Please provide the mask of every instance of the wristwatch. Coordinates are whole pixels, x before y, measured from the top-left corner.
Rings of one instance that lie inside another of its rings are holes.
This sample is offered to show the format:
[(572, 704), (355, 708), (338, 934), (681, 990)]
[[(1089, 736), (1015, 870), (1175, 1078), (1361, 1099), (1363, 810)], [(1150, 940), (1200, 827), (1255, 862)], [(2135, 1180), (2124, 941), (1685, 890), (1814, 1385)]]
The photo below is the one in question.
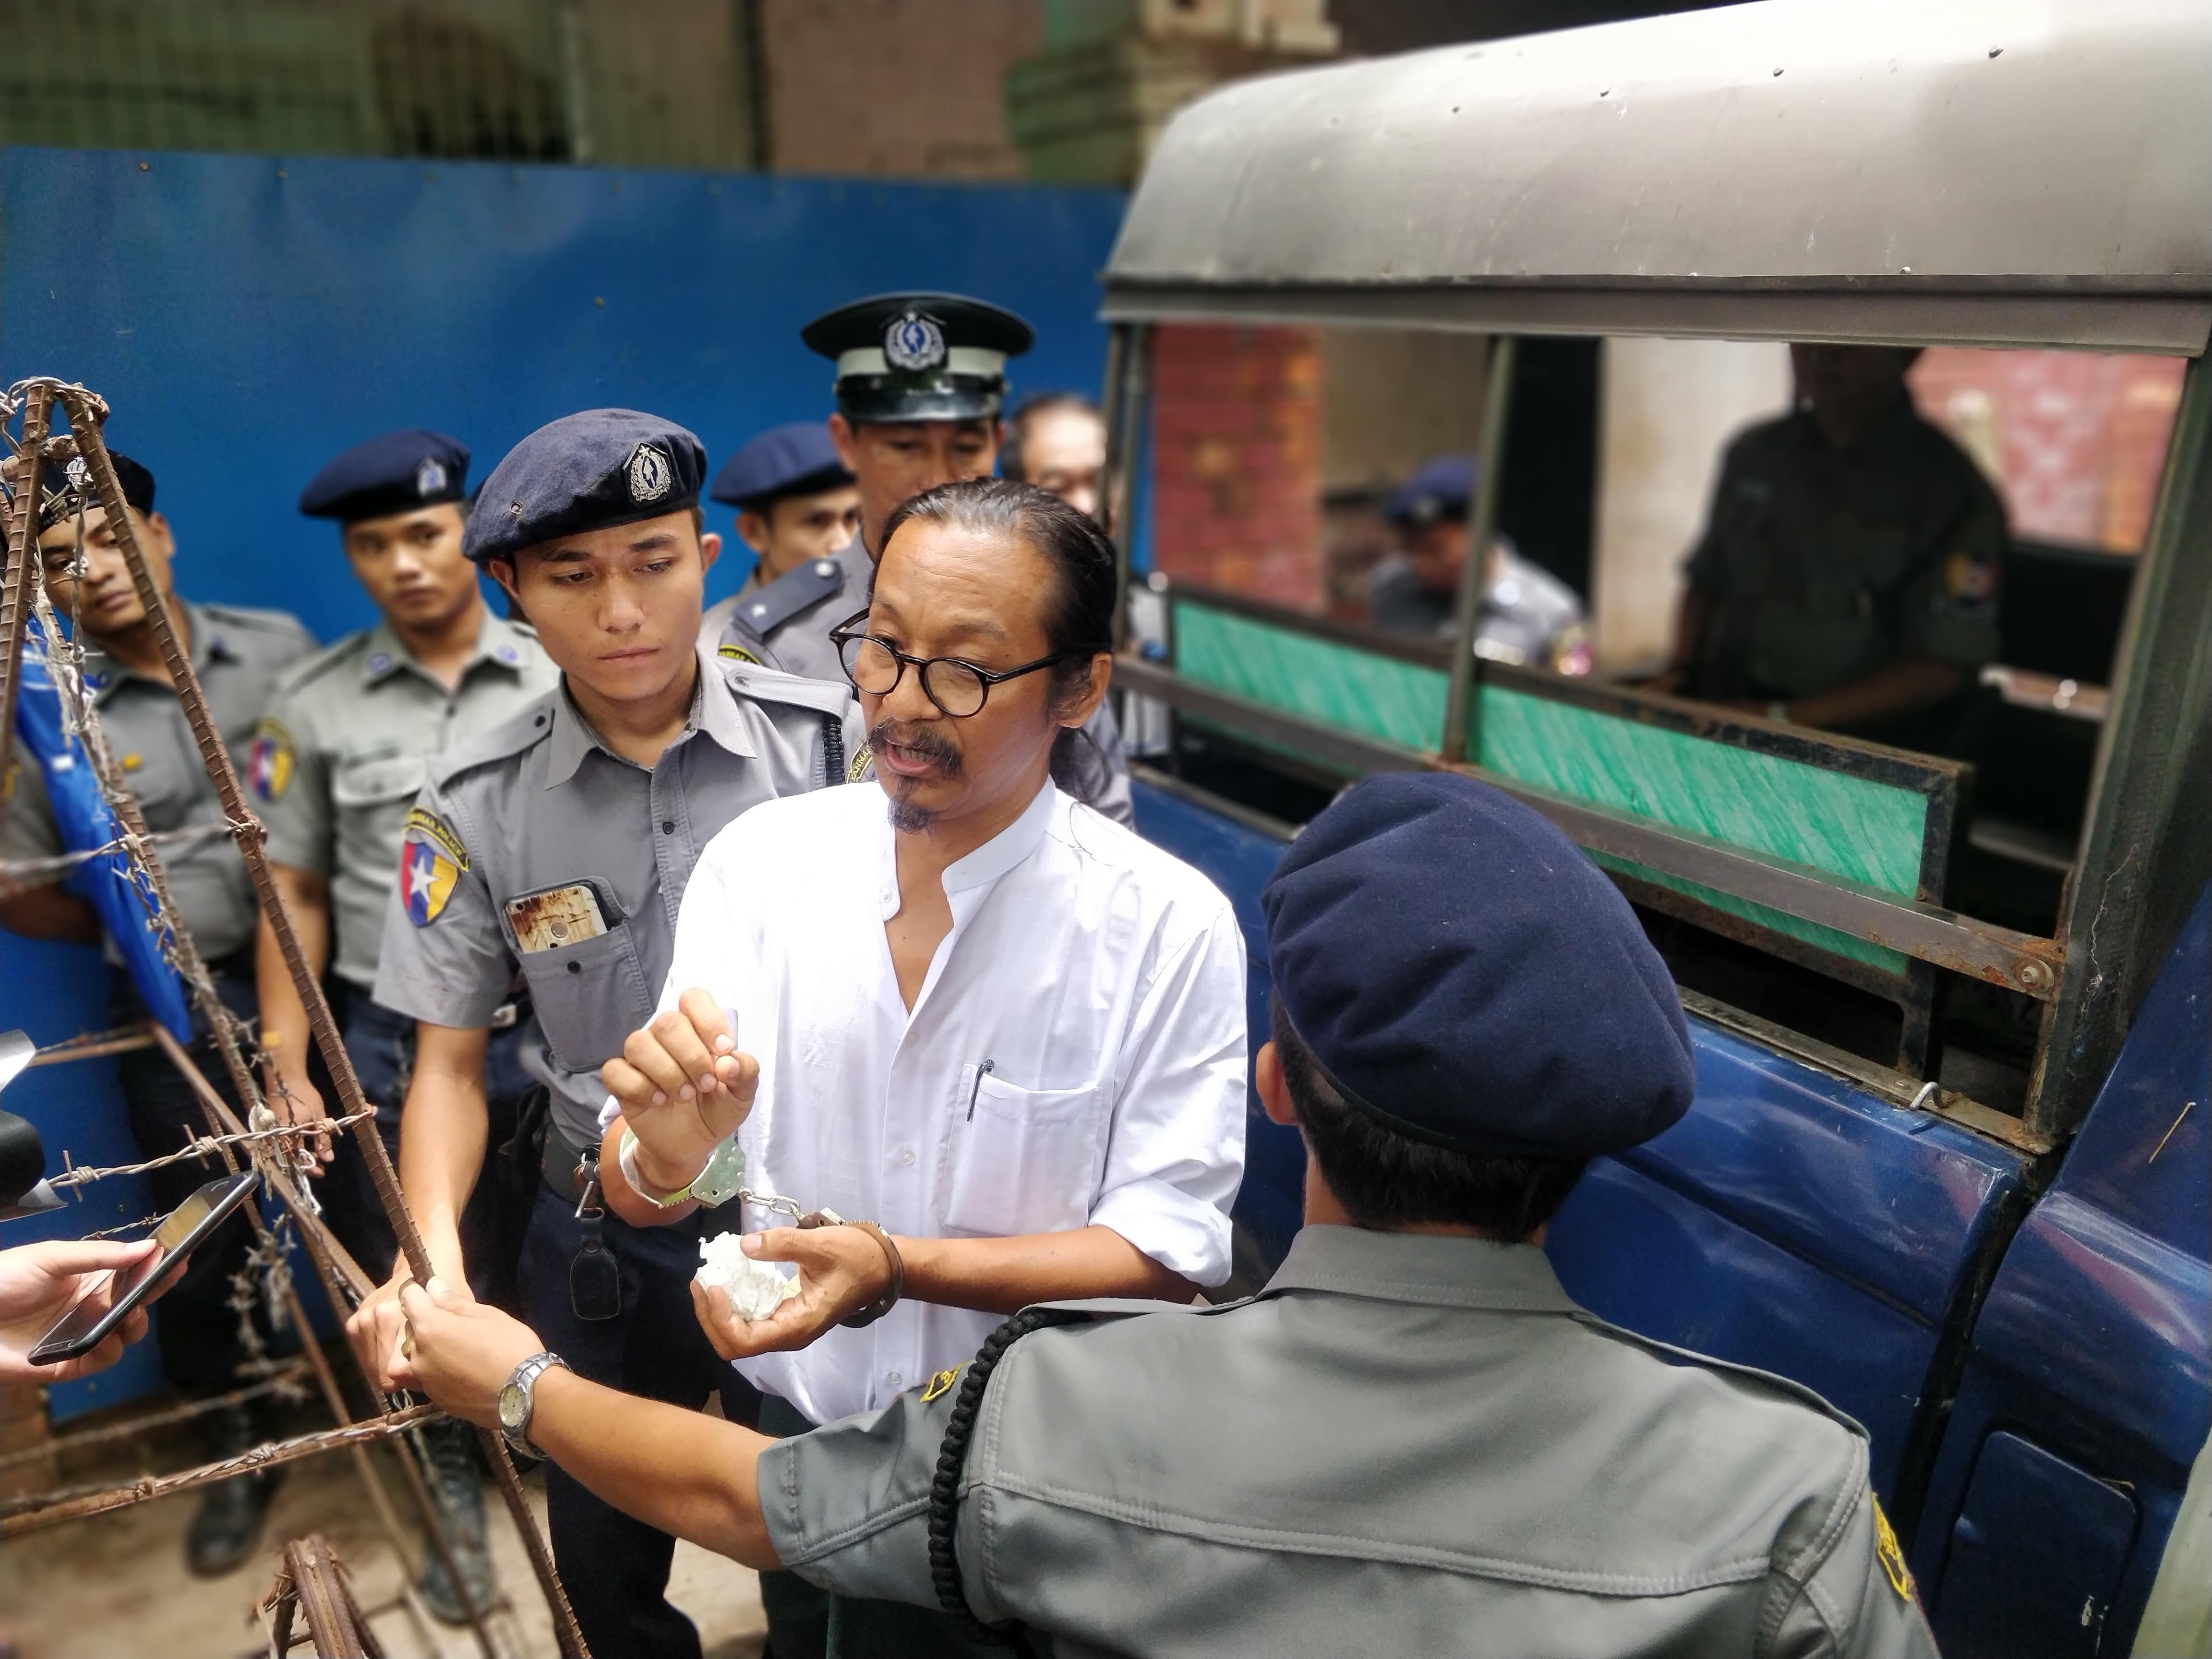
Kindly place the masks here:
[(527, 1436), (534, 1407), (534, 1384), (543, 1372), (556, 1366), (567, 1369), (566, 1362), (551, 1352), (542, 1352), (522, 1360), (500, 1390), (497, 1400), (498, 1415), (501, 1433), (513, 1449), (528, 1458), (538, 1459), (543, 1456), (529, 1442)]
[(690, 1200), (709, 1208), (720, 1206), (740, 1190), (745, 1174), (745, 1158), (734, 1133), (718, 1144), (704, 1165), (686, 1187), (665, 1195), (656, 1195), (642, 1180), (635, 1158), (637, 1139), (635, 1131), (627, 1128), (618, 1145), (617, 1164), (624, 1178), (638, 1194), (661, 1209), (668, 1209)]

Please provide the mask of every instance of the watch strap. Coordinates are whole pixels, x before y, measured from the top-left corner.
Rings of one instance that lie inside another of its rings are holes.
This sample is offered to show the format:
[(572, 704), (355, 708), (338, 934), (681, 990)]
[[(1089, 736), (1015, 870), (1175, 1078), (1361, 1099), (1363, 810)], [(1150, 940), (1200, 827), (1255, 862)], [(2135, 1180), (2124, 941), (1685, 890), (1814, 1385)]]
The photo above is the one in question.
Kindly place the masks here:
[(534, 1385), (543, 1372), (553, 1368), (569, 1369), (565, 1360), (551, 1351), (544, 1351), (520, 1361), (505, 1386), (518, 1390), (523, 1398), (520, 1427), (510, 1431), (501, 1420), (501, 1434), (513, 1448), (532, 1459), (542, 1459), (543, 1455), (529, 1442), (528, 1432), (534, 1413)]

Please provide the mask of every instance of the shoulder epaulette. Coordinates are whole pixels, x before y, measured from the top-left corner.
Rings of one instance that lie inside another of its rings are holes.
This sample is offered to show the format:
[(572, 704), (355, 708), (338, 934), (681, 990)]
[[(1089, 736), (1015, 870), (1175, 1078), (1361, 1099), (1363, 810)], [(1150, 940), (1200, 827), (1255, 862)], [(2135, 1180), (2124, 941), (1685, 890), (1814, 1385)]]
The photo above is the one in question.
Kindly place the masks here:
[(312, 632), (293, 614), (277, 610), (204, 603), (198, 607), (209, 616), (227, 624), (258, 629), (264, 632), (313, 638)]
[(364, 629), (345, 635), (331, 645), (313, 653), (284, 668), (274, 685), (274, 696), (292, 696), (352, 658), (357, 657), (368, 636), (369, 630)]
[(806, 678), (732, 658), (721, 657), (717, 661), (732, 691), (757, 702), (784, 703), (824, 714), (842, 715), (855, 699), (851, 687), (842, 681), (831, 682)]
[(806, 562), (780, 576), (738, 605), (732, 622), (744, 631), (763, 639), (784, 623), (842, 588), (846, 574), (836, 559), (826, 557)]
[(504, 761), (523, 753), (548, 737), (551, 729), (550, 714), (560, 692), (558, 688), (530, 702), (506, 721), (459, 742), (434, 758), (429, 767), (430, 781), (442, 788), (467, 772)]

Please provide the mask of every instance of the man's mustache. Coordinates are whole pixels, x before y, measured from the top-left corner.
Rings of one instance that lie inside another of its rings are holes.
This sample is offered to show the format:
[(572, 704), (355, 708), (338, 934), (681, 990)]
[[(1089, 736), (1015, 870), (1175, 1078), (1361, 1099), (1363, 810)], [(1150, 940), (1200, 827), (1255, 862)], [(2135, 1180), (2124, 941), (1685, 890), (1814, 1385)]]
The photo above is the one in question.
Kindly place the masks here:
[(871, 750), (896, 747), (910, 755), (937, 764), (949, 778), (961, 775), (962, 760), (960, 750), (929, 723), (905, 722), (888, 718), (877, 723), (867, 734)]

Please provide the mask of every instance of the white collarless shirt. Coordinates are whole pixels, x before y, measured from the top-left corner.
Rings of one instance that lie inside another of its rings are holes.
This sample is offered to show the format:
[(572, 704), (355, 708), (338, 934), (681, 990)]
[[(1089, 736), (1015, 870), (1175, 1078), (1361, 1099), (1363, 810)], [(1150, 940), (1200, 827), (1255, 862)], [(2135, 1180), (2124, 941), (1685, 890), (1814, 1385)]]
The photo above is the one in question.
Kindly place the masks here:
[[(683, 901), (663, 1008), (696, 986), (737, 1015), (738, 1042), (762, 1066), (756, 1104), (740, 1134), (750, 1190), (877, 1221), (890, 1232), (916, 1237), (1003, 1237), (1107, 1225), (1162, 1265), (1201, 1285), (1220, 1284), (1231, 1271), (1231, 1208), (1243, 1172), (1246, 1055), (1245, 948), (1229, 901), (1199, 872), (1047, 784), (1013, 825), (944, 872), (951, 921), (911, 1012), (900, 995), (884, 925), (899, 911), (894, 840), (880, 787), (852, 785), (762, 803), (718, 834), (702, 853)], [(831, 1329), (805, 1350), (737, 1362), (743, 1374), (820, 1424), (875, 1407), (973, 1355), (1002, 1316), (908, 1300), (870, 1328)], [(782, 1220), (753, 1210), (749, 1227)]]

